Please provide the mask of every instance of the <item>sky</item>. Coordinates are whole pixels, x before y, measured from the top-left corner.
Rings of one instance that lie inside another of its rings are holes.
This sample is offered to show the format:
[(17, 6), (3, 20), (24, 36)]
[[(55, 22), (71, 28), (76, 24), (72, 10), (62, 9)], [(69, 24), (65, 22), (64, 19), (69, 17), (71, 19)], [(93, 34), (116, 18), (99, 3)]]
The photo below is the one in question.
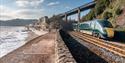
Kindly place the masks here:
[[(91, 0), (0, 0), (0, 20), (7, 20), (19, 18), (24, 19), (37, 19), (44, 16), (48, 16), (51, 17), (52, 15), (56, 15), (70, 10), (77, 7), (89, 2), (93, 1)], [(90, 11), (86, 11), (81, 14), (84, 15)]]

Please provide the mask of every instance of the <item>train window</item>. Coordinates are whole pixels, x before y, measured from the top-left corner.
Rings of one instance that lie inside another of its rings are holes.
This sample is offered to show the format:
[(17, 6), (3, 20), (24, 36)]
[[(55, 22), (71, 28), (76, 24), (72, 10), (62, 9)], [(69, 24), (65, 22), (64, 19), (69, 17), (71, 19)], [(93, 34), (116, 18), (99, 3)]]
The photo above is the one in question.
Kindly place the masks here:
[(111, 23), (108, 21), (99, 21), (100, 24), (104, 27), (108, 27), (112, 28), (113, 27)]
[(80, 27), (80, 29), (90, 29), (90, 28), (89, 24), (81, 24)]

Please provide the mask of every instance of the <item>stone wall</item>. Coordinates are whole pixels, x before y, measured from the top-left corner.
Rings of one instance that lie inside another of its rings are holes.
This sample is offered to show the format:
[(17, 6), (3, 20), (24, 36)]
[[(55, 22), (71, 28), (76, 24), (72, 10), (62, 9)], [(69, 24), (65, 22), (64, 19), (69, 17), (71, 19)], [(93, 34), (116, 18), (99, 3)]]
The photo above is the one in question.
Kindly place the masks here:
[(70, 52), (68, 48), (65, 44), (63, 40), (62, 41), (62, 37), (61, 37), (59, 32), (57, 32), (57, 36), (58, 34), (57, 38), (56, 49), (56, 63), (76, 63), (76, 62)]

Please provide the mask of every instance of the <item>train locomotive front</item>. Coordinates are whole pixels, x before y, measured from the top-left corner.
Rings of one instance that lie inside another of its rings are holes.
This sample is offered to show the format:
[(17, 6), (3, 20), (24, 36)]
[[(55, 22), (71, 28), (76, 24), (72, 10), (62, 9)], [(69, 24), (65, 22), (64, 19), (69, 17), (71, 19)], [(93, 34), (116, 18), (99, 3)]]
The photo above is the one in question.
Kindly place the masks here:
[(97, 19), (99, 20), (94, 20), (90, 21), (82, 22), (78, 24), (78, 23), (73, 24), (73, 28), (76, 32), (77, 29), (81, 32), (95, 36), (101, 38), (113, 38), (114, 36), (114, 30), (112, 25), (109, 21), (105, 20), (101, 20)]

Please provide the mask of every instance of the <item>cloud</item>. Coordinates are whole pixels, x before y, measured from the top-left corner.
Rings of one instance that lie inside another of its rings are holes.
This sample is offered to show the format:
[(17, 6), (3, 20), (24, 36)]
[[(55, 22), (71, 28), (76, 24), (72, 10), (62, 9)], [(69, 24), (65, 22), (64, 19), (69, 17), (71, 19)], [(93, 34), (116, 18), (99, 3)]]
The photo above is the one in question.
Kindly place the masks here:
[(0, 5), (0, 13), (1, 11), (0, 16), (0, 20), (6, 20), (18, 18), (27, 18), (32, 19), (33, 18), (34, 19), (42, 16), (43, 14), (44, 9), (23, 9), (13, 10), (8, 7)]
[(21, 16), (18, 17), (23, 18), (37, 18), (42, 16), (42, 11), (43, 13), (44, 9), (22, 9), (15, 12), (17, 13)]
[(16, 14), (13, 12), (15, 11), (5, 6), (1, 5), (0, 6), (0, 13), (1, 11), (0, 16), (0, 20), (1, 20), (13, 19), (14, 18)]
[(52, 2), (48, 3), (48, 6), (54, 6), (60, 4), (58, 1), (56, 2)]
[(1, 18), (11, 18), (11, 16), (4, 15), (0, 15)]
[(19, 7), (24, 8), (30, 7), (34, 7), (34, 8), (38, 6), (45, 1), (43, 0), (17, 0), (16, 3)]
[(68, 6), (64, 7), (67, 9), (71, 9), (72, 8)]

